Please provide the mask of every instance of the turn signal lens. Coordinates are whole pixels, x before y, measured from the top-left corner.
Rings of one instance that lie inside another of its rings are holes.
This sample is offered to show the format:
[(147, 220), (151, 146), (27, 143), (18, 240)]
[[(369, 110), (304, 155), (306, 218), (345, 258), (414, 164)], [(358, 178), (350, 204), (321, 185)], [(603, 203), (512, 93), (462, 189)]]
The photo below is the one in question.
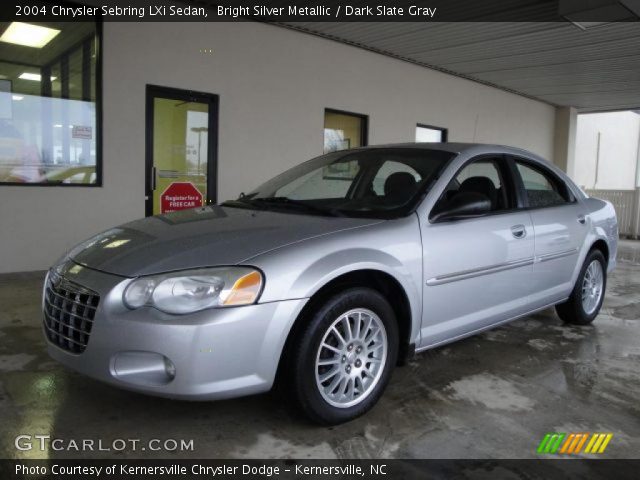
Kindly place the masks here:
[(241, 305), (251, 304), (256, 300), (260, 292), (262, 285), (262, 275), (257, 271), (253, 271), (238, 279), (234, 284), (229, 294), (222, 304), (226, 306)]

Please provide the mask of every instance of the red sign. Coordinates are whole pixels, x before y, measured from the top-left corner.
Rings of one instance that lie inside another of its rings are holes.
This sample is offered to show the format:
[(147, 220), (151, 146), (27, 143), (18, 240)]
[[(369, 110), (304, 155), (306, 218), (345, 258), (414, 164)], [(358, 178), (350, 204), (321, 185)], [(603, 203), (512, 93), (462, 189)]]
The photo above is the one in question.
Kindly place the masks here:
[(161, 213), (168, 213), (196, 207), (203, 205), (203, 197), (199, 190), (190, 182), (174, 182), (160, 195)]

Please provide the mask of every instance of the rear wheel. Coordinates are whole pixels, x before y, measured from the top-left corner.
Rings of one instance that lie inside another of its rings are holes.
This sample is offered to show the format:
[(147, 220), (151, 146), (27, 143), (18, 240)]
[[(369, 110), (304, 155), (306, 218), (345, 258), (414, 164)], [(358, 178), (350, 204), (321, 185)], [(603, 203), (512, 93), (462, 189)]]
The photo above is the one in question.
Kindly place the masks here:
[(363, 414), (375, 405), (387, 384), (397, 359), (398, 347), (398, 329), (393, 309), (382, 295), (374, 290), (366, 288), (354, 288), (333, 296), (314, 312), (308, 324), (297, 340), (290, 366), (293, 392), (297, 402), (307, 416), (318, 423), (333, 424), (345, 422)]
[(600, 250), (591, 250), (587, 256), (570, 297), (567, 301), (556, 306), (556, 310), (561, 319), (568, 323), (580, 325), (586, 325), (592, 323), (598, 314), (603, 302), (606, 285), (606, 260)]

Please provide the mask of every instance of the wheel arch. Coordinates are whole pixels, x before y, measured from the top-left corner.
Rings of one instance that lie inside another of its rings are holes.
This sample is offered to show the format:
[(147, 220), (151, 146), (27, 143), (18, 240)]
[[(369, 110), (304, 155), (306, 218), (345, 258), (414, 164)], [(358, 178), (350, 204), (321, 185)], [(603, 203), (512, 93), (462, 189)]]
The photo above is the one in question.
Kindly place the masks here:
[(591, 244), (589, 251), (596, 249), (601, 251), (604, 256), (607, 263), (608, 265), (609, 261), (609, 257), (610, 253), (609, 251), (609, 247), (606, 241), (601, 238), (600, 238), (596, 240)]
[[(601, 251), (605, 258), (605, 266), (607, 271), (611, 271), (611, 249), (612, 247), (608, 242), (606, 237), (596, 230), (595, 232), (589, 234), (579, 250), (577, 260), (572, 274), (570, 286), (572, 290), (577, 282), (582, 268), (589, 253), (595, 249)], [(571, 292), (571, 290), (567, 290), (567, 297)]]
[(395, 313), (399, 331), (400, 342), (399, 346), (398, 363), (403, 363), (415, 352), (415, 346), (411, 341), (411, 336), (413, 325), (413, 316), (409, 297), (405, 289), (398, 279), (389, 273), (378, 269), (368, 268), (354, 270), (340, 274), (323, 285), (313, 293), (298, 315), (289, 332), (281, 353), (276, 376), (277, 380), (282, 375), (295, 340), (306, 324), (305, 320), (326, 300), (340, 291), (348, 288), (359, 287), (371, 288), (384, 296), (389, 302)]

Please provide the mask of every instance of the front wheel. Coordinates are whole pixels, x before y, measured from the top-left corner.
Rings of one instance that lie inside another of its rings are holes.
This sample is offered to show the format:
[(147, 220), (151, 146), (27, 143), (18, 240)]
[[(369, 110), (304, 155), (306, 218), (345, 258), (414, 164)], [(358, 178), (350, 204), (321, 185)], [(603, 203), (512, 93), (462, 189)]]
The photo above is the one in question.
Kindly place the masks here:
[(297, 339), (292, 361), (292, 386), (297, 402), (307, 416), (318, 423), (333, 424), (345, 422), (363, 414), (374, 406), (385, 388), (397, 360), (398, 348), (398, 330), (394, 311), (384, 297), (376, 291), (368, 288), (352, 288), (334, 296), (313, 312), (308, 324)]
[(556, 310), (561, 319), (569, 324), (586, 325), (591, 324), (598, 314), (603, 303), (606, 286), (606, 260), (603, 254), (598, 250), (592, 250), (587, 256), (570, 297), (567, 301), (556, 306)]

